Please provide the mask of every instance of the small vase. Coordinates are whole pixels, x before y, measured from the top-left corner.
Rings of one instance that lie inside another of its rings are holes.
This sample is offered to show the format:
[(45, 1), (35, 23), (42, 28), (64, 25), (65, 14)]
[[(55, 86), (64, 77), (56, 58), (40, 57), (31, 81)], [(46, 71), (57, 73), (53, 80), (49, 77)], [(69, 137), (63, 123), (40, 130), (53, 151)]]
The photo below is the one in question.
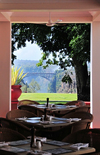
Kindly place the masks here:
[(18, 102), (18, 98), (19, 98), (22, 92), (21, 88), (20, 90), (21, 86), (22, 85), (12, 85), (11, 88), (11, 102)]

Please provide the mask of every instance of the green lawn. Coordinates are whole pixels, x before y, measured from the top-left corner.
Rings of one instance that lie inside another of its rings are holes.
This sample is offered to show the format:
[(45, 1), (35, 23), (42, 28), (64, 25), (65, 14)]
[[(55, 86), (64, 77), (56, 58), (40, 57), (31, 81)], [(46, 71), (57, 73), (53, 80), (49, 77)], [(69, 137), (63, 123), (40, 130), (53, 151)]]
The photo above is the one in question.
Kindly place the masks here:
[(73, 94), (63, 93), (22, 93), (20, 97), (19, 96), (19, 100), (27, 99), (32, 100), (39, 101), (41, 104), (41, 100), (42, 101), (46, 102), (46, 98), (49, 98), (49, 101), (68, 101), (77, 100), (77, 94)]

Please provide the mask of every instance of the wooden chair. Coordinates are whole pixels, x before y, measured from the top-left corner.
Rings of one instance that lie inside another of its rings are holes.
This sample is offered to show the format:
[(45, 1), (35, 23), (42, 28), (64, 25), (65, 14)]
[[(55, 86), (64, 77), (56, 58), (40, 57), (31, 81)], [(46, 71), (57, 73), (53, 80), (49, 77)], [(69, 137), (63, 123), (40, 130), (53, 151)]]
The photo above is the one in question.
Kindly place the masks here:
[(65, 103), (68, 105), (74, 105), (81, 106), (85, 106), (86, 105), (84, 101), (80, 100), (74, 100), (76, 101), (72, 101)]
[(71, 126), (65, 126), (63, 127), (54, 127), (46, 128), (42, 128), (39, 130), (38, 131), (36, 134), (36, 136), (48, 137), (46, 138), (50, 139), (60, 141), (65, 137), (71, 133)]
[(89, 119), (83, 119), (85, 120), (81, 120), (72, 124), (71, 126), (72, 128), (71, 129), (71, 133), (73, 133), (80, 130), (84, 129), (88, 129), (91, 123), (91, 120)]
[(23, 135), (25, 136), (23, 137), (27, 137), (26, 138), (31, 135), (31, 129), (22, 124), (22, 123), (15, 121), (0, 117), (0, 128), (8, 128), (18, 132), (19, 133)]
[(68, 113), (70, 112), (68, 110), (64, 110), (62, 111), (57, 111), (53, 112), (53, 116), (58, 117), (62, 117)]
[(13, 141), (26, 139), (23, 135), (16, 131), (12, 130), (8, 128), (0, 128), (0, 142), (5, 141), (5, 142), (9, 141)]
[(41, 128), (40, 131), (38, 129), (37, 136), (41, 136), (46, 137), (49, 139), (51, 139), (61, 141), (65, 138), (64, 137), (68, 136), (70, 134), (82, 129), (86, 129), (88, 125), (89, 122), (90, 124), (90, 120), (89, 120), (85, 119), (87, 120), (82, 120), (78, 122), (76, 122), (72, 124), (70, 124), (66, 126), (54, 127), (48, 128), (44, 129), (46, 128)]
[(80, 106), (74, 110), (76, 111), (74, 112), (90, 112), (90, 106), (86, 105), (84, 106)]
[(94, 147), (96, 149), (96, 153), (91, 153), (91, 155), (93, 154), (94, 155), (100, 155), (100, 128), (95, 128), (91, 129), (86, 129), (78, 131), (69, 135), (65, 137), (62, 141), (70, 143), (81, 143), (79, 142), (84, 143), (89, 143), (90, 148), (91, 147)]
[(32, 113), (38, 117), (42, 117), (40, 116), (44, 115), (44, 110), (36, 107), (35, 106), (25, 105), (20, 105), (18, 108), (18, 109), (23, 110), (24, 110), (28, 111)]
[(88, 112), (89, 114), (90, 106), (86, 106), (88, 105), (84, 106), (78, 106), (77, 108), (70, 110), (66, 109), (62, 111), (56, 112), (54, 112), (54, 116), (57, 117), (63, 117), (68, 114), (75, 112)]
[[(65, 118), (81, 118), (82, 120), (87, 119), (89, 119), (91, 123), (93, 120), (93, 115), (87, 112), (73, 112), (75, 111), (68, 113), (62, 117)], [(89, 128), (90, 127), (90, 123), (88, 127)]]
[(6, 116), (7, 119), (13, 119), (23, 117), (29, 117), (27, 118), (32, 117), (36, 117), (36, 115), (35, 114), (25, 110), (14, 109), (16, 110), (12, 110), (7, 113)]
[(18, 102), (18, 106), (23, 105), (25, 105), (36, 104), (40, 104), (38, 102), (31, 100), (21, 100)]
[(54, 104), (57, 105), (65, 105), (62, 103), (56, 103), (58, 104)]

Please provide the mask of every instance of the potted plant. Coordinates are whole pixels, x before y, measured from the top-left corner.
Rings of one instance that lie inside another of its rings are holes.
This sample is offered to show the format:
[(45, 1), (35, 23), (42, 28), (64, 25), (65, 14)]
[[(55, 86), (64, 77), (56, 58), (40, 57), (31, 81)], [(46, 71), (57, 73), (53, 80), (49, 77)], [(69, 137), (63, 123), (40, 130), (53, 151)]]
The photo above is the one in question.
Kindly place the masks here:
[(11, 102), (15, 102), (18, 103), (18, 99), (20, 96), (22, 92), (20, 88), (21, 88), (20, 82), (21, 82), (23, 78), (27, 75), (27, 73), (25, 74), (23, 73), (23, 69), (20, 68), (22, 67), (18, 68), (14, 66), (11, 68)]

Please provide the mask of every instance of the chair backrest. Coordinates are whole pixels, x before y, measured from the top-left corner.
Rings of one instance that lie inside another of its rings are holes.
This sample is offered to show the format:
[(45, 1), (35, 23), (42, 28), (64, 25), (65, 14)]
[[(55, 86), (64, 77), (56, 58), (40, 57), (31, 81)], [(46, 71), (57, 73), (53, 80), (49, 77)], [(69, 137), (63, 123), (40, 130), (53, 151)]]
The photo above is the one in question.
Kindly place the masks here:
[(90, 112), (90, 106), (86, 105), (84, 106), (80, 106), (74, 110), (76, 111), (74, 112)]
[(93, 129), (86, 129), (78, 131), (74, 133), (70, 134), (63, 139), (62, 141), (70, 143), (81, 143), (79, 142), (84, 143), (89, 143), (90, 148), (91, 147), (94, 147), (96, 150), (96, 152), (100, 152), (100, 128), (95, 128)]
[(16, 131), (12, 130), (8, 128), (0, 128), (0, 141), (5, 141), (5, 142), (9, 141), (13, 141), (26, 139), (24, 136)]
[(36, 107), (34, 106), (26, 105), (22, 105), (18, 107), (18, 109), (23, 110), (25, 110), (35, 114), (35, 115), (39, 117), (43, 115), (44, 115), (44, 110)]
[(58, 103), (55, 105), (65, 105), (62, 103)]
[(61, 140), (65, 138), (63, 137), (65, 137), (71, 133), (71, 126), (70, 125), (66, 126), (62, 127), (63, 126), (59, 127), (55, 127), (45, 128), (41, 128), (41, 130), (40, 130), (36, 133), (37, 135), (35, 136), (46, 137), (47, 137), (47, 139), (57, 140), (58, 141), (63, 141)]
[(32, 117), (36, 117), (36, 115), (35, 114), (25, 110), (14, 109), (16, 110), (12, 110), (7, 113), (6, 116), (7, 119), (13, 119), (23, 117), (29, 117), (27, 118)]
[(92, 122), (88, 119), (83, 119), (85, 120), (81, 120), (72, 124), (71, 127), (72, 125), (71, 132), (72, 133), (73, 133), (80, 130), (84, 129), (88, 129), (91, 123)]
[(0, 128), (8, 128), (18, 132), (26, 137), (26, 138), (31, 135), (31, 129), (27, 127), (21, 123), (8, 119), (0, 117)]
[(31, 100), (21, 100), (18, 102), (18, 106), (23, 105), (36, 104), (40, 104), (38, 102)]
[(89, 119), (92, 123), (93, 119), (93, 115), (87, 112), (82, 111), (84, 112), (77, 112), (71, 111), (73, 112), (68, 113), (63, 116), (63, 118), (81, 118), (82, 120), (85, 119)]
[(86, 105), (84, 101), (80, 100), (76, 100), (74, 101), (70, 101), (65, 104), (70, 105), (74, 105), (81, 106), (85, 106)]
[(66, 109), (61, 111), (59, 110), (60, 111), (55, 111), (53, 112), (53, 116), (58, 117), (62, 117), (66, 115), (66, 114), (70, 112), (70, 109), (69, 111)]
[(64, 138), (65, 137), (74, 132), (82, 129), (86, 129), (87, 127), (88, 121), (90, 124), (90, 121), (89, 120), (83, 121), (85, 120), (82, 120), (78, 122), (74, 122), (73, 124), (66, 125), (68, 126), (53, 127), (46, 129), (48, 128), (41, 128), (41, 130), (37, 132), (37, 136), (41, 136), (46, 137), (49, 139), (58, 140), (58, 141), (62, 141)]

